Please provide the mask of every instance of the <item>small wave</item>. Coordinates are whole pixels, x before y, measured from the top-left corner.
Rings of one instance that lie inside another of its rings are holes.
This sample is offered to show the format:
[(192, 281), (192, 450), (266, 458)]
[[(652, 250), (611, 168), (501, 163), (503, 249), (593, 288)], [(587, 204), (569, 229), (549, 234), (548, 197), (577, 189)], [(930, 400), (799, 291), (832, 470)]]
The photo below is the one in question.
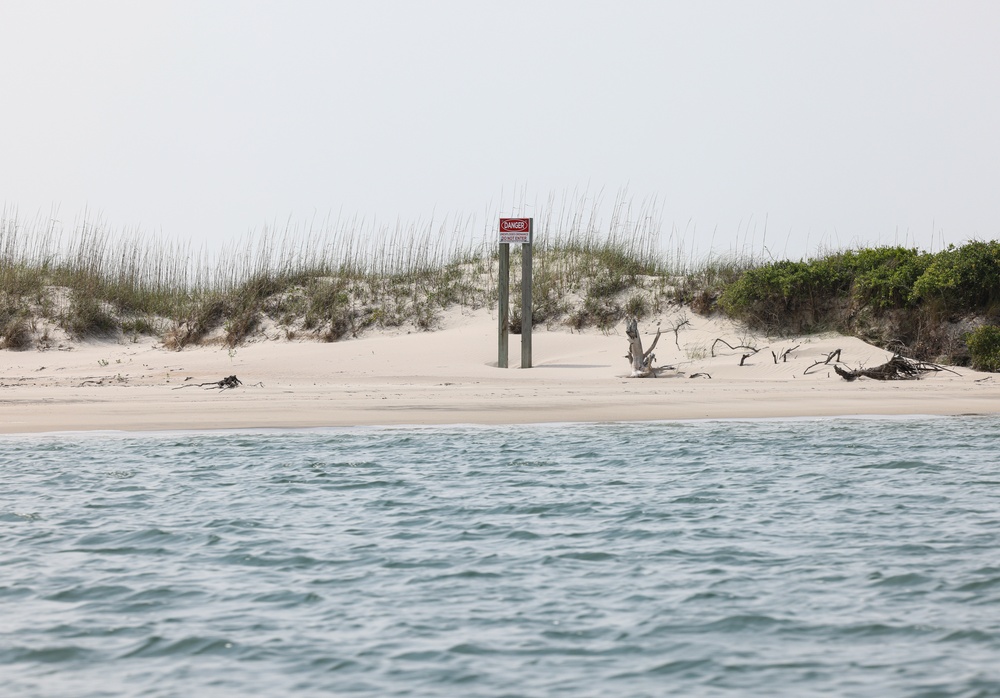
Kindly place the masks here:
[(926, 585), (936, 581), (918, 573), (904, 573), (880, 578), (874, 582), (874, 586), (903, 587), (914, 587)]
[(402, 480), (362, 480), (364, 481), (339, 484), (325, 483), (321, 486), (326, 490), (339, 491), (363, 490), (372, 489), (380, 489), (398, 487), (404, 487), (410, 484)]
[(705, 674), (704, 669), (710, 669), (714, 671), (716, 666), (714, 661), (710, 659), (684, 659), (666, 662), (648, 670), (646, 673), (658, 676), (665, 676), (680, 675), (688, 677), (692, 677)]
[(227, 639), (192, 636), (172, 641), (159, 636), (153, 636), (143, 640), (139, 645), (125, 652), (120, 658), (195, 656), (210, 654), (223, 654), (230, 653), (236, 644)]
[(996, 644), (998, 639), (997, 635), (974, 629), (960, 630), (950, 632), (946, 635), (937, 640), (937, 642), (947, 643), (948, 642), (966, 642), (970, 641), (978, 643)]
[(30, 663), (61, 664), (75, 662), (89, 661), (98, 655), (96, 651), (74, 645), (64, 646), (34, 647), (30, 648), (24, 647), (15, 647), (10, 649), (0, 650), (0, 664), (15, 663)]
[(542, 538), (541, 536), (530, 531), (518, 529), (519, 530), (513, 530), (506, 534), (507, 538), (515, 540), (538, 540)]
[(560, 558), (593, 562), (616, 560), (616, 556), (614, 554), (597, 551), (587, 551), (585, 552), (572, 552), (559, 555)]
[(842, 634), (853, 637), (878, 638), (890, 636), (905, 636), (926, 634), (931, 632), (929, 628), (915, 625), (894, 625), (878, 622), (857, 623), (844, 626), (838, 629), (837, 634)]
[(892, 461), (882, 462), (857, 466), (858, 469), (891, 470), (922, 470), (932, 472), (946, 471), (945, 467), (920, 460), (894, 460)]
[(291, 608), (298, 607), (302, 605), (308, 605), (323, 601), (323, 597), (313, 592), (303, 592), (286, 590), (284, 591), (270, 592), (258, 595), (253, 598), (253, 602), (257, 603), (282, 605)]
[(120, 585), (89, 585), (81, 584), (68, 589), (61, 590), (45, 597), (48, 601), (65, 602), (75, 602), (95, 600), (106, 600), (127, 595), (134, 591), (131, 587)]
[(5, 522), (22, 523), (28, 521), (37, 521), (42, 518), (41, 514), (34, 512), (15, 512), (11, 513), (0, 513), (0, 522)]
[(475, 643), (460, 643), (449, 648), (447, 651), (452, 654), (469, 655), (485, 655), (496, 654), (497, 650)]
[(957, 587), (956, 591), (965, 592), (975, 592), (1000, 587), (1000, 576), (987, 579), (979, 580), (973, 582), (969, 582)]
[(698, 627), (703, 631), (708, 632), (737, 633), (749, 631), (759, 631), (771, 629), (788, 624), (788, 621), (763, 614), (739, 614), (721, 619)]

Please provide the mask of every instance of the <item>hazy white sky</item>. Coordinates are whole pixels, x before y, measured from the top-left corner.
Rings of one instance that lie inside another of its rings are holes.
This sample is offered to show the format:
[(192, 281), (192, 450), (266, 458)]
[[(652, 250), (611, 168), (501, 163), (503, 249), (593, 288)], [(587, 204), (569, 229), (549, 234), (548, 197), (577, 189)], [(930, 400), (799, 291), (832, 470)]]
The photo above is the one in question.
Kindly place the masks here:
[(170, 238), (223, 244), (275, 220), (305, 221), (345, 212), (390, 221), (477, 215), (521, 190), (531, 199), (576, 190), (615, 192), (625, 186), (637, 201), (656, 196), (665, 226), (721, 250), (744, 244), (755, 222), (754, 245), (765, 243), (776, 256), (802, 256), (825, 246), (900, 242), (925, 248), (1000, 235), (1000, 2), (845, 1), (831, 2), (510, 1), (365, 2), (214, 0), (0, 0), (0, 199), (27, 219), (55, 204), (68, 224), (87, 206), (114, 227), (135, 227)]

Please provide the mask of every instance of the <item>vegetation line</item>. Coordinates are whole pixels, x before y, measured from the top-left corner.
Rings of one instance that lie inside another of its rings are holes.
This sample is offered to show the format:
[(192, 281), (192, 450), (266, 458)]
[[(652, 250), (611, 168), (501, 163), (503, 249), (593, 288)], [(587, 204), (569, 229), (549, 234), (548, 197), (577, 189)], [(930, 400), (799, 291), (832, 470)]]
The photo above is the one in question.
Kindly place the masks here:
[[(172, 349), (213, 341), (234, 347), (267, 330), (271, 336), (333, 341), (374, 329), (406, 327), (432, 330), (447, 307), (488, 308), (496, 303), (497, 246), (490, 226), (478, 238), (471, 233), (473, 221), (389, 227), (352, 219), (307, 229), (267, 230), (215, 257), (180, 246), (142, 238), (136, 231), (117, 233), (85, 216), (68, 236), (50, 220), (25, 223), (6, 209), (0, 215), (0, 349), (46, 348), (65, 338), (156, 336)], [(893, 246), (841, 251), (802, 261), (765, 261), (766, 253), (713, 255), (697, 262), (681, 245), (665, 251), (655, 207), (639, 206), (619, 195), (606, 225), (591, 207), (552, 202), (535, 217), (533, 322), (609, 329), (628, 317), (655, 316), (670, 307), (686, 306), (701, 314), (721, 312), (756, 329), (779, 335), (836, 330), (880, 344), (903, 345), (917, 358), (1000, 371), (1000, 241), (975, 241), (935, 253)], [(512, 253), (513, 289), (518, 289), (519, 249)], [(520, 317), (512, 314), (513, 331), (519, 331)]]

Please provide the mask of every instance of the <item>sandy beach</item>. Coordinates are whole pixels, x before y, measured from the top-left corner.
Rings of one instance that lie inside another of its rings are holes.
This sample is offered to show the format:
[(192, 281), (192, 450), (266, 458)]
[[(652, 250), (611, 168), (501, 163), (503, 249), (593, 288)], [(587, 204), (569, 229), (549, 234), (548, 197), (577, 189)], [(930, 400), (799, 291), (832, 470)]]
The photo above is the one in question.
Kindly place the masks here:
[[(752, 336), (726, 321), (695, 316), (677, 335), (667, 329), (656, 348), (657, 365), (671, 366), (656, 378), (630, 379), (624, 325), (611, 332), (534, 329), (533, 369), (520, 369), (520, 337), (510, 336), (511, 369), (497, 369), (496, 320), (488, 311), (454, 312), (437, 332), (394, 332), (331, 343), (299, 342), (264, 338), (233, 350), (218, 345), (170, 352), (152, 338), (135, 343), (109, 341), (68, 344), (44, 351), (3, 352), (0, 373), (0, 433), (24, 433), (77, 431), (326, 427), (369, 425), (485, 424), (870, 415), (918, 415), (992, 414), (1000, 412), (1000, 378), (962, 368), (905, 381), (843, 380), (828, 365), (813, 365), (838, 348), (847, 367), (881, 365), (892, 355), (857, 339), (834, 334), (780, 339)], [(244, 385), (227, 391), (204, 385), (235, 374)], [(761, 349), (739, 366), (744, 350), (726, 348), (717, 338), (734, 345), (747, 344)], [(656, 332), (655, 320), (639, 324), (647, 347)], [(774, 355), (796, 346), (785, 361), (775, 363)]]

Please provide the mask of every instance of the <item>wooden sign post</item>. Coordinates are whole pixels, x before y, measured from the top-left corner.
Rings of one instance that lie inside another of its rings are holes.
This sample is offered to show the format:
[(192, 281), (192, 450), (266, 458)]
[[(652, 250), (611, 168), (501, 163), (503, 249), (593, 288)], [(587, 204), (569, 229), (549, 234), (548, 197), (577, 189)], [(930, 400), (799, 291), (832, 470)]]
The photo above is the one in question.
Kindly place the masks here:
[(522, 255), (521, 296), (521, 368), (530, 368), (532, 364), (532, 344), (531, 340), (532, 320), (532, 262), (533, 218), (501, 218), (499, 228), (499, 261), (498, 368), (508, 368), (509, 300), (509, 248), (511, 243), (520, 243)]

